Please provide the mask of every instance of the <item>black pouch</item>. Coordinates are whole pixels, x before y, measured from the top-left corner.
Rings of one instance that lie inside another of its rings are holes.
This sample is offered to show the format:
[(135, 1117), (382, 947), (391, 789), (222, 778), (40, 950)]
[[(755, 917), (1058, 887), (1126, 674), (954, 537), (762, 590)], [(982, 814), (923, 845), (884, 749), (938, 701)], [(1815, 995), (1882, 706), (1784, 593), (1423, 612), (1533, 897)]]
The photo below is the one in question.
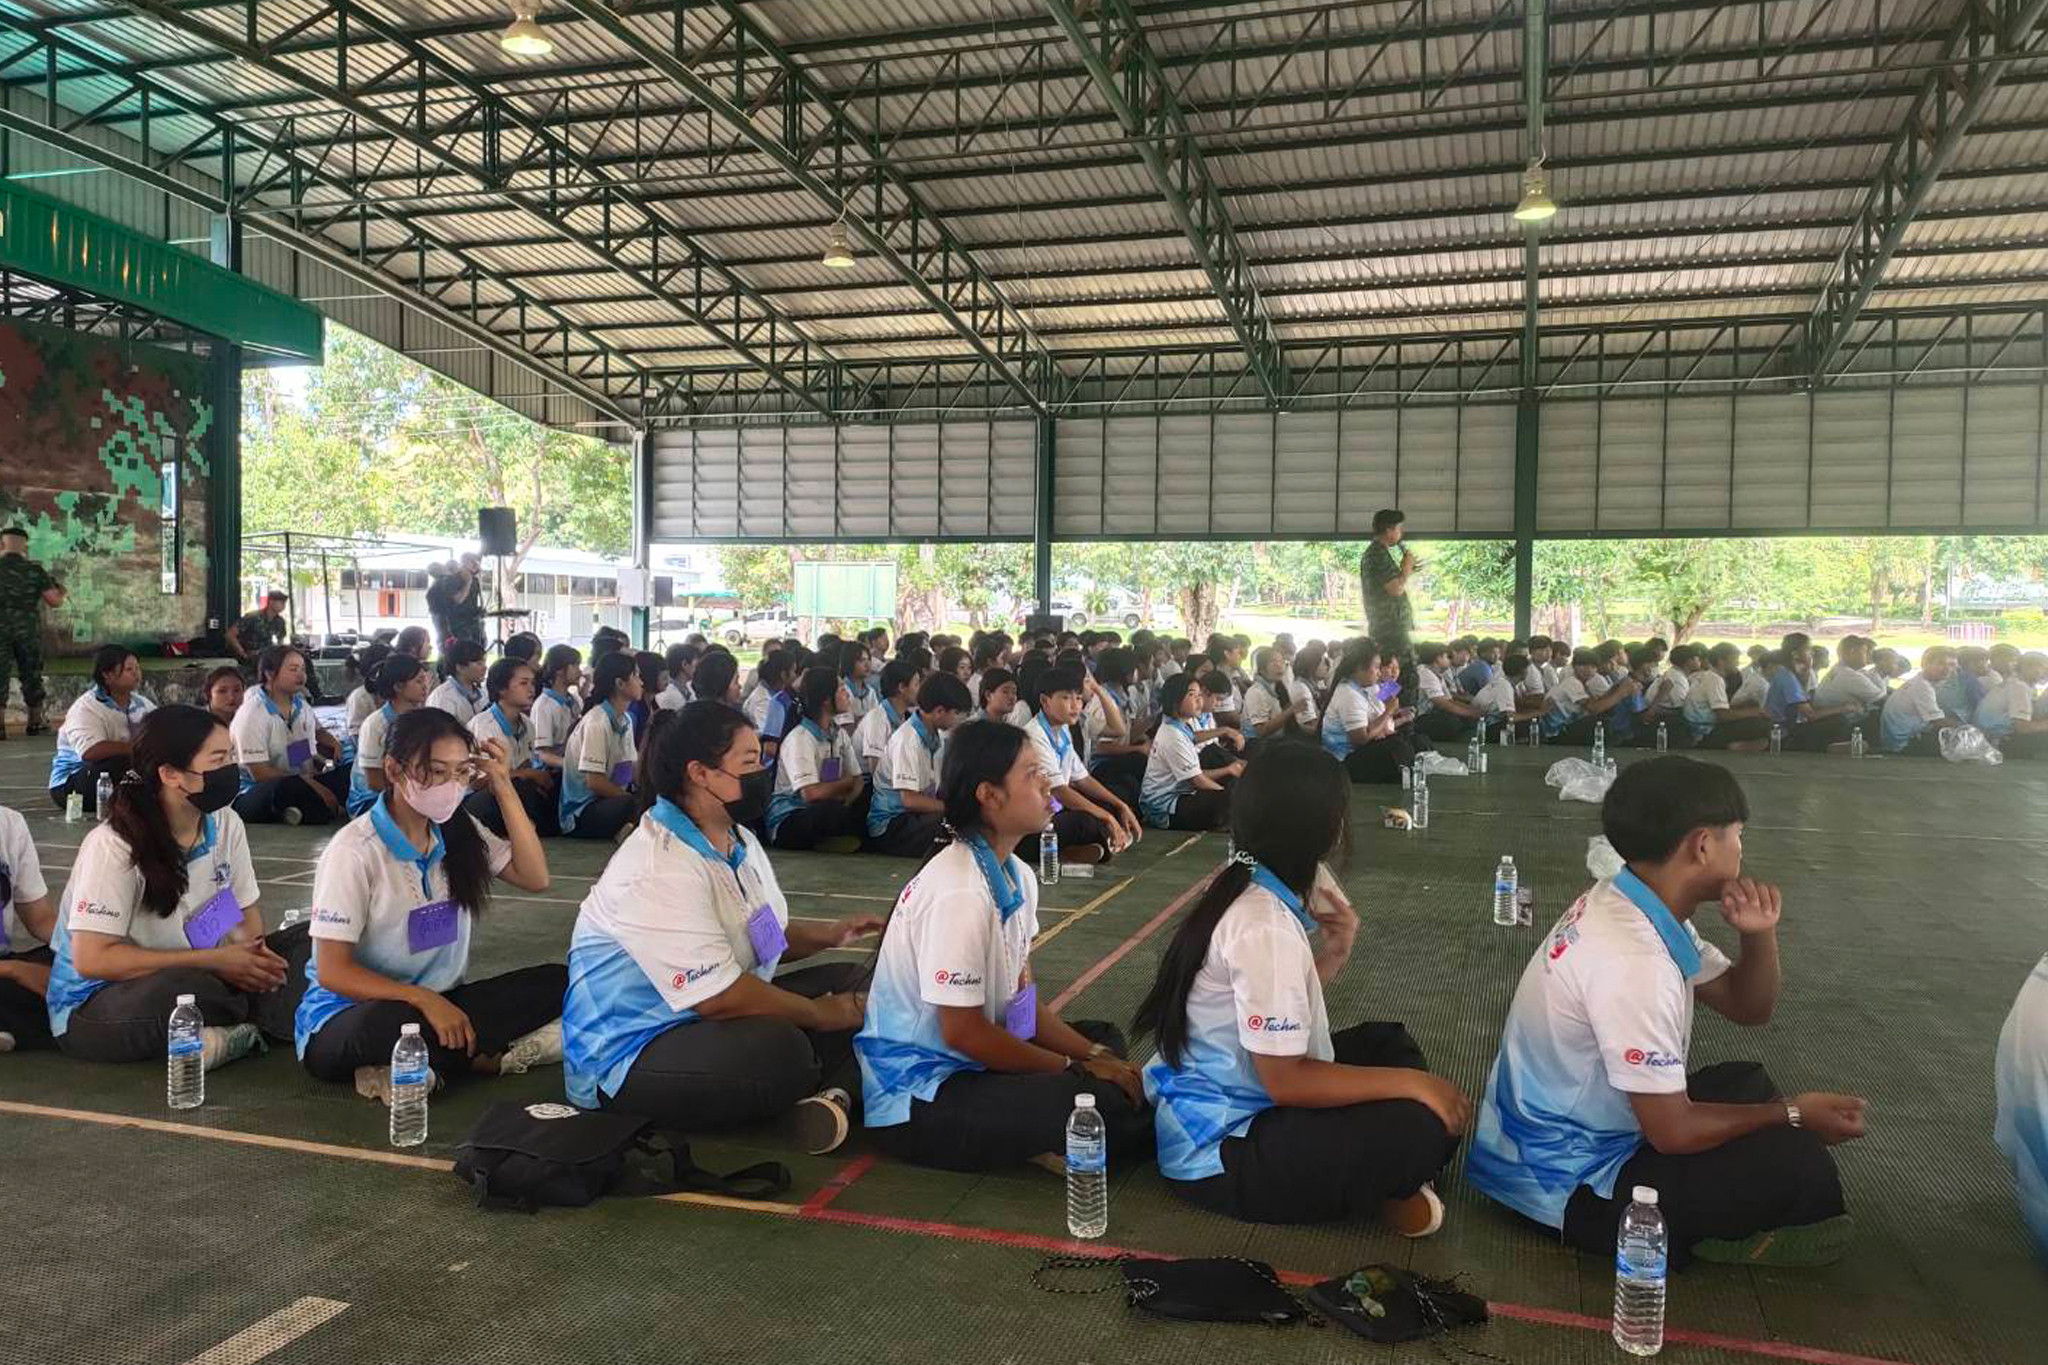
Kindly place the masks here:
[(1048, 1292), (1064, 1294), (1107, 1293), (1118, 1285), (1102, 1284), (1087, 1288), (1072, 1288), (1049, 1283), (1046, 1276), (1059, 1271), (1117, 1268), (1127, 1303), (1154, 1315), (1183, 1321), (1241, 1323), (1281, 1326), (1312, 1317), (1282, 1285), (1268, 1264), (1240, 1258), (1149, 1259), (1143, 1258), (1048, 1257), (1033, 1274), (1033, 1282)]
[[(1482, 1324), (1490, 1320), (1485, 1300), (1458, 1288), (1452, 1280), (1435, 1280), (1384, 1264), (1375, 1264), (1309, 1287), (1304, 1298), (1317, 1313), (1372, 1341), (1387, 1344), (1402, 1343), (1436, 1335), (1449, 1329)], [(1495, 1360), (1481, 1352), (1468, 1352)]]
[(788, 1190), (792, 1175), (780, 1162), (764, 1162), (721, 1176), (696, 1166), (680, 1133), (655, 1129), (648, 1119), (610, 1112), (581, 1110), (567, 1104), (501, 1102), (484, 1112), (457, 1151), (454, 1174), (476, 1192), (479, 1207), (512, 1207), (531, 1213), (543, 1206), (584, 1207), (605, 1194), (648, 1195), (694, 1190), (761, 1200)]

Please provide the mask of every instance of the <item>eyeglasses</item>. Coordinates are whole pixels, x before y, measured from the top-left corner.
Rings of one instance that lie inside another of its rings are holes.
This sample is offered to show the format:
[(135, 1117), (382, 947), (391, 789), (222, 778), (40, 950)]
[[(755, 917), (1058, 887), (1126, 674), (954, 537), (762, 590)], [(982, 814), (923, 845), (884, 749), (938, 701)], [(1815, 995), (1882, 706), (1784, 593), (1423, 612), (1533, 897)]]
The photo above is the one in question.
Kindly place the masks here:
[(466, 785), (472, 784), (483, 774), (480, 766), (472, 760), (453, 765), (434, 763), (423, 769), (415, 769), (412, 776), (426, 785), (435, 786), (456, 782)]

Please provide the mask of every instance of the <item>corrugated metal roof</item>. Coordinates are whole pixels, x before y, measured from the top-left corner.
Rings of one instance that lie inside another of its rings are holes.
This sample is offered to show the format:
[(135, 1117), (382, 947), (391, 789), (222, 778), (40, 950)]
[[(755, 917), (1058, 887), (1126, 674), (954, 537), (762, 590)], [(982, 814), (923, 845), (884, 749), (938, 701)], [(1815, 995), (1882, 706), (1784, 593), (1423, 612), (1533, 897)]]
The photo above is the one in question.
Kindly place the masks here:
[[(277, 172), (279, 139), (325, 177), (303, 191), (311, 215), (368, 204), (368, 228), (344, 215), (324, 235), (406, 291), (421, 268), (413, 234), (429, 234), (424, 274), (440, 282), (473, 264), (505, 275), (476, 288), (483, 301), (552, 303), (610, 351), (622, 394), (633, 371), (731, 364), (754, 323), (771, 317), (847, 360), (966, 355), (969, 343), (913, 283), (870, 249), (846, 272), (819, 261), (833, 209), (615, 38), (563, 14), (545, 15), (554, 53), (520, 61), (497, 47), (502, 0), (349, 0), (420, 48), (427, 80), (396, 40), (359, 41), (348, 54), (351, 81), (384, 73), (361, 100), (389, 120), (428, 110), (427, 149), (397, 146), (310, 88), (334, 81), (334, 18), (322, 0), (264, 0), (256, 38), (281, 45), (282, 74), (227, 57), (204, 38), (89, 0), (18, 0), (20, 13), (66, 20), (58, 102), (104, 148), (134, 148), (137, 104), (102, 58), (137, 65), (155, 92), (152, 150), (197, 149), (177, 173), (196, 185), (218, 166), (217, 121), (241, 126), (237, 176)], [(1655, 11), (1613, 0), (1558, 0), (1551, 7), (1547, 159), (1560, 213), (1538, 239), (1542, 322), (1562, 328), (1809, 314), (1957, 7), (1952, 0), (1903, 0), (1881, 7), (1808, 0), (1672, 0)], [(1524, 163), (1520, 7), (1491, 0), (1333, 6), (1286, 0), (1188, 4), (1135, 0), (1149, 39), (1186, 109), (1277, 333), (1288, 342), (1518, 328), (1523, 235), (1509, 217)], [(1172, 208), (1038, 0), (749, 0), (741, 12), (846, 104), (858, 137), (839, 147), (815, 104), (782, 102), (790, 89), (758, 50), (736, 78), (722, 10), (636, 13), (628, 26), (755, 110), (751, 124), (836, 184), (911, 257), (906, 196), (916, 197), (919, 254), (949, 236), (953, 259), (1009, 298), (1059, 355), (1235, 343)], [(1907, 230), (1870, 307), (1922, 310), (2048, 300), (2048, 67), (2016, 63)], [(645, 281), (686, 296), (697, 277), (670, 273), (692, 249), (706, 264), (704, 313), (717, 319), (732, 280), (757, 291), (743, 324), (688, 325)], [(71, 177), (73, 197), (125, 222), (160, 230), (162, 198), (96, 173)], [(364, 287), (319, 268), (335, 314), (395, 334)], [(63, 174), (77, 158), (17, 140), (14, 173)], [(241, 35), (242, 10), (195, 7), (180, 19)], [(510, 117), (501, 132), (477, 116), (468, 84), (501, 98)], [(256, 196), (260, 210), (290, 209), (292, 181), (277, 179)], [(179, 204), (171, 230), (203, 237), (204, 210)], [(870, 133), (890, 157), (889, 185), (875, 197)], [(594, 238), (621, 233), (606, 252), (569, 241), (564, 226)], [(23, 84), (12, 107), (31, 110), (40, 87)], [(0, 32), (0, 60), (30, 40)]]

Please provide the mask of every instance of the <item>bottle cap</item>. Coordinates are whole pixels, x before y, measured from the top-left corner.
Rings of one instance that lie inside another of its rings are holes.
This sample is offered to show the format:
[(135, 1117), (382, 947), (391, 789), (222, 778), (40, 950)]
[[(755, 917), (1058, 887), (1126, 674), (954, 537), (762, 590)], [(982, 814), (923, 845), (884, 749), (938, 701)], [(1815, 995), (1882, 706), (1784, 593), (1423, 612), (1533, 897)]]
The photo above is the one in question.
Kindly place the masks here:
[(196, 995), (192, 994), (181, 994), (176, 997), (175, 1002), (176, 1006), (196, 1005)]
[(418, 1036), (422, 1030), (418, 1023), (407, 1023), (402, 1026), (401, 1031), (402, 1036)]
[(1658, 1191), (1652, 1187), (1639, 1185), (1634, 1187), (1632, 1193), (1634, 1201), (1653, 1206), (1657, 1205), (1659, 1200)]
[(1075, 1100), (1076, 1108), (1085, 1109), (1093, 1109), (1097, 1106), (1094, 1094), (1084, 1092), (1077, 1095)]

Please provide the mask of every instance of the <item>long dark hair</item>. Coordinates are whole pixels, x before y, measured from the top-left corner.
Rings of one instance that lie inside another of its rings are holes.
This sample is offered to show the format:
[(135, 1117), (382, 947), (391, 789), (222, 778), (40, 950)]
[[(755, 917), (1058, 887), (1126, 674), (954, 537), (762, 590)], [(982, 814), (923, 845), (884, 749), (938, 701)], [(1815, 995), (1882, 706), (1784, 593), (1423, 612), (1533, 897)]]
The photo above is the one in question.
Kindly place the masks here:
[(805, 719), (822, 724), (824, 708), (836, 695), (842, 681), (841, 675), (833, 668), (821, 665), (807, 669), (798, 681), (796, 692), (800, 714)]
[(985, 709), (987, 705), (990, 694), (1005, 684), (1015, 684), (1016, 678), (1009, 670), (999, 667), (989, 667), (983, 671), (980, 679), (976, 704)]
[(160, 766), (187, 770), (216, 730), (225, 728), (219, 719), (200, 707), (173, 703), (150, 712), (138, 727), (131, 755), (131, 772), (115, 786), (107, 819), (113, 831), (127, 843), (132, 861), (143, 880), (142, 907), (162, 918), (171, 915), (189, 887), (186, 851), (174, 838), (161, 798)]
[(1320, 711), (1326, 712), (1337, 688), (1353, 677), (1369, 661), (1376, 661), (1380, 653), (1378, 643), (1369, 636), (1360, 636), (1349, 641), (1344, 648), (1327, 686), (1318, 699)]
[(349, 656), (344, 661), (346, 670), (366, 686), (375, 666), (393, 654), (393, 648), (389, 643), (378, 641), (369, 644), (357, 653)]
[[(1350, 785), (1341, 763), (1321, 747), (1298, 743), (1261, 746), (1233, 788), (1230, 827), (1237, 851), (1250, 854), (1305, 900), (1313, 893), (1318, 863), (1329, 859), (1341, 865), (1348, 853), (1348, 810)], [(1160, 1053), (1170, 1066), (1179, 1067), (1188, 1040), (1187, 995), (1207, 955), (1218, 921), (1250, 884), (1251, 868), (1234, 859), (1214, 878), (1182, 922), (1162, 956), (1153, 984), (1134, 1016), (1134, 1032), (1156, 1036)]]
[(598, 659), (593, 669), (590, 707), (594, 709), (601, 704), (612, 700), (620, 687), (639, 670), (636, 661), (631, 652), (616, 650)]
[(700, 699), (724, 702), (738, 672), (736, 657), (724, 651), (711, 651), (703, 656), (692, 679), (695, 691)]
[[(444, 845), (443, 866), (447, 876), (450, 897), (473, 915), (481, 915), (487, 908), (492, 877), (487, 847), (472, 818), (461, 810), (439, 827)], [(433, 747), (442, 739), (457, 738), (473, 751), (472, 735), (453, 715), (433, 707), (423, 707), (399, 716), (390, 728), (385, 759), (406, 772), (431, 761)]]
[(754, 729), (752, 721), (741, 711), (721, 701), (697, 700), (676, 711), (664, 710), (650, 723), (640, 758), (640, 809), (644, 815), (658, 797), (666, 797), (681, 808), (687, 784), (687, 765), (693, 761), (716, 768), (732, 747), (740, 731)]
[(543, 658), (539, 671), (541, 685), (545, 688), (554, 688), (561, 673), (566, 667), (582, 665), (582, 653), (572, 645), (559, 644), (549, 648)]
[(662, 677), (667, 667), (664, 657), (651, 651), (639, 651), (633, 655), (636, 668), (642, 679), (645, 695), (643, 699), (647, 704), (652, 705), (656, 696), (663, 688)]
[(280, 644), (267, 647), (259, 654), (257, 662), (257, 679), (259, 687), (267, 687), (281, 669), (288, 658), (296, 654), (304, 660), (303, 651), (290, 644)]
[(985, 823), (977, 790), (982, 783), (1002, 786), (1028, 738), (1022, 730), (999, 721), (969, 721), (952, 731), (945, 745), (939, 793), (943, 803), (945, 823), (957, 834), (983, 831)]
[(373, 696), (387, 702), (391, 701), (400, 687), (426, 671), (425, 665), (411, 655), (395, 654), (386, 659), (375, 668), (367, 680), (367, 685)]

